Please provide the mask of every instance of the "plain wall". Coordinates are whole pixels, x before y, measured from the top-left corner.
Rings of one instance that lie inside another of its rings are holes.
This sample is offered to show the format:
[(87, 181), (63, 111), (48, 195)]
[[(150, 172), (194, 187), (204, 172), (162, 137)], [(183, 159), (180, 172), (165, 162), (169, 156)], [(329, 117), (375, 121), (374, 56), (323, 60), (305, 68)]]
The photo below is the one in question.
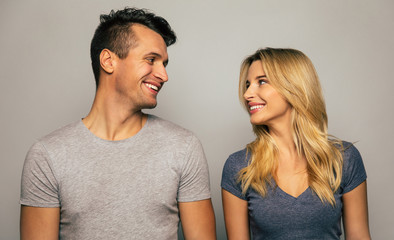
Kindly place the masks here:
[(237, 90), (239, 67), (243, 58), (261, 47), (289, 47), (301, 50), (311, 58), (319, 74), (324, 91), (329, 119), (329, 132), (337, 137), (354, 142), (362, 154), (368, 175), (368, 196), (371, 233), (374, 239), (394, 239), (394, 211), (391, 206), (394, 201), (393, 149), (394, 85), (393, 77), (394, 33), (394, 2), (389, 0), (352, 0), (346, 1), (300, 0), (212, 1), (200, 0), (132, 1), (110, 0), (59, 1), (53, 0), (25, 1), (1, 0), (0, 7), (0, 104), (1, 109), (0, 176), (0, 239), (19, 239), (19, 207), (20, 177), (25, 155), (28, 149), (36, 139), (66, 124), (87, 115), (94, 97), (95, 87), (90, 63), (89, 50), (90, 42), (99, 20), (99, 14), (129, 6), (133, 6), (151, 9), (168, 20), (178, 35), (178, 42), (169, 48), (170, 63), (168, 67), (169, 81), (160, 92), (158, 107), (150, 112), (190, 129), (200, 138), (205, 149), (210, 169), (212, 196), (216, 217), (218, 239), (225, 239), (225, 234), (220, 192), (220, 180), (223, 165), (229, 154), (241, 149), (254, 138), (247, 114), (238, 102)]

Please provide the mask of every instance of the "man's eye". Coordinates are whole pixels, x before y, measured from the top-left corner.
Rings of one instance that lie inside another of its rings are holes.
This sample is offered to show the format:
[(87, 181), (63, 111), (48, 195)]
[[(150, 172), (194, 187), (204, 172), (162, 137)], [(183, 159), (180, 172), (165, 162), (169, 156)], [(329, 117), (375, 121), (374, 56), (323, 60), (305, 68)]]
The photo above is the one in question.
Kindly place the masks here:
[(147, 58), (147, 61), (151, 63), (155, 62), (154, 61), (154, 58)]

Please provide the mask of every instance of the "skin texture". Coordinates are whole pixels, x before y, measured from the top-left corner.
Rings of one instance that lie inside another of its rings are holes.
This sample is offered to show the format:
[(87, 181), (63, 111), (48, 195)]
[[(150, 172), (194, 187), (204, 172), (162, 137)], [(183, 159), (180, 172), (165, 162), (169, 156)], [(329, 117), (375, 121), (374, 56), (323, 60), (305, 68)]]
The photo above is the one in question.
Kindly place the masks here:
[(247, 201), (241, 199), (235, 196), (222, 188), (222, 200), (224, 215), (227, 236), (229, 240), (246, 240), (250, 239), (249, 225), (248, 212), (248, 205)]
[(20, 227), (22, 240), (33, 240), (37, 239), (46, 240), (53, 240), (58, 239), (59, 232), (60, 208), (41, 208), (25, 206), (22, 206), (21, 209)]
[(181, 224), (182, 222), (182, 228), (185, 239), (190, 240), (199, 240), (197, 239), (206, 240), (212, 240), (216, 239), (215, 218), (211, 201), (212, 200), (208, 199), (206, 200), (191, 202), (182, 202), (178, 203), (180, 214)]
[[(308, 176), (306, 170), (307, 163), (304, 156), (299, 156), (297, 152), (292, 138), (291, 117), (292, 108), (282, 96), (270, 85), (260, 61), (255, 61), (251, 65), (248, 71), (247, 80), (247, 89), (244, 95), (250, 106), (263, 106), (260, 108), (254, 109), (250, 109), (250, 120), (252, 124), (259, 125), (267, 125), (270, 133), (279, 148), (278, 167), (275, 178), (278, 187), (290, 195), (297, 197), (303, 193), (308, 187)], [(366, 181), (351, 191), (343, 195), (343, 219), (346, 239), (370, 239), (368, 220)], [(240, 199), (222, 188), (222, 197), (227, 236), (229, 240), (239, 240), (250, 239), (248, 207), (247, 201)]]
[[(111, 140), (119, 140), (131, 137), (137, 133), (146, 124), (147, 116), (141, 112), (142, 109), (155, 107), (157, 103), (157, 95), (164, 83), (168, 81), (167, 73), (165, 68), (168, 62), (167, 47), (162, 37), (157, 33), (142, 25), (136, 24), (132, 26), (138, 44), (131, 48), (127, 57), (122, 59), (108, 49), (104, 49), (100, 55), (101, 70), (99, 84), (93, 104), (90, 112), (82, 121), (91, 132), (102, 139)], [(215, 220), (211, 199), (187, 203), (179, 203), (179, 210), (184, 234), (187, 239), (216, 239)], [(60, 213), (59, 208), (39, 208), (22, 206), (21, 215), (21, 240), (37, 240), (58, 239)], [(155, 90), (151, 89), (153, 84)]]
[(367, 192), (367, 185), (366, 181), (361, 184), (351, 191), (343, 195), (343, 218), (345, 234), (346, 239), (352, 239), (359, 240), (364, 239), (368, 240), (371, 239), (369, 230), (368, 215)]

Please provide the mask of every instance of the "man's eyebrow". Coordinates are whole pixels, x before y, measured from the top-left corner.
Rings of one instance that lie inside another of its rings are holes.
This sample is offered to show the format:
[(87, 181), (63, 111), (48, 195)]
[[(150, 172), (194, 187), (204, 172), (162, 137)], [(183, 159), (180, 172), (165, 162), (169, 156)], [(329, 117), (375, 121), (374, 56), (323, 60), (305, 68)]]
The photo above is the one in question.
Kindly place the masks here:
[(158, 53), (154, 52), (150, 52), (145, 55), (153, 55), (159, 57), (163, 57)]

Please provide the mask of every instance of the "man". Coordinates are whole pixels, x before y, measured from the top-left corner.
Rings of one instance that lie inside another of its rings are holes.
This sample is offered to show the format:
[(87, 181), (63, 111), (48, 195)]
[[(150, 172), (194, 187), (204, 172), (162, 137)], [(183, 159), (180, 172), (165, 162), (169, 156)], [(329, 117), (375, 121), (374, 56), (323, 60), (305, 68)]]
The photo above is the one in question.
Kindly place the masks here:
[(100, 16), (101, 22), (96, 31), (91, 44), (92, 65), (96, 81), (97, 91), (91, 110), (85, 118), (55, 131), (36, 142), (29, 151), (26, 158), (22, 178), (21, 203), (21, 239), (176, 239), (178, 222), (180, 217), (185, 239), (215, 239), (215, 221), (210, 195), (207, 163), (199, 140), (189, 131), (155, 116), (142, 113), (142, 109), (155, 107), (157, 103), (156, 97), (168, 77), (165, 68), (168, 62), (167, 47), (176, 41), (176, 37), (166, 20), (147, 11), (133, 8), (126, 9)]

